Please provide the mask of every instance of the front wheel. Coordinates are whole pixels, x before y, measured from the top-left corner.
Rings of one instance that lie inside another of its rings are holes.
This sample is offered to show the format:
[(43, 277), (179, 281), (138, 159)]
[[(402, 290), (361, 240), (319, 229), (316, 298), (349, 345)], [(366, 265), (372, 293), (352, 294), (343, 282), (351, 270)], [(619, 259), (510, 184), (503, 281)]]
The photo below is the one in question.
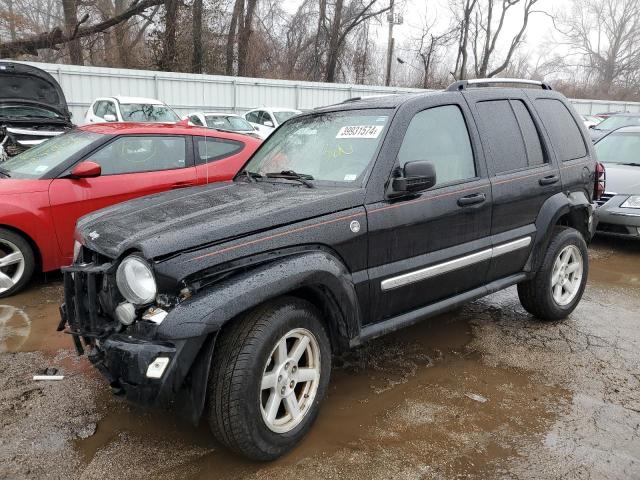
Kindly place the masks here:
[(518, 292), (521, 303), (526, 310), (533, 315), (543, 320), (558, 320), (566, 318), (576, 307), (582, 297), (586, 284), (588, 272), (588, 255), (586, 243), (583, 237), (577, 230), (567, 227), (556, 227), (552, 238), (539, 269), (533, 278), (518, 285)]
[(9, 230), (0, 227), (0, 298), (8, 297), (24, 288), (30, 279), (35, 269), (35, 260), (33, 251), (28, 242), (21, 236)]
[(306, 434), (316, 417), (328, 384), (331, 366), (331, 351), (329, 341), (317, 309), (305, 301), (293, 298), (283, 298), (260, 307), (222, 331), (216, 343), (209, 383), (209, 424), (216, 438), (230, 449), (255, 460), (271, 460), (287, 452)]

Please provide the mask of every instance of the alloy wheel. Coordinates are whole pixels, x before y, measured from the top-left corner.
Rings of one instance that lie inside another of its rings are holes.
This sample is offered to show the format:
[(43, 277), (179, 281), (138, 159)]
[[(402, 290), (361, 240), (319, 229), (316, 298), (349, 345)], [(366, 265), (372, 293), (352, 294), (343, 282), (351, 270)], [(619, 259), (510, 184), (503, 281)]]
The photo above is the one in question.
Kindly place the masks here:
[(262, 417), (267, 427), (272, 431), (278, 433), (285, 433), (290, 431), (300, 424), (310, 410), (318, 390), (320, 378), (320, 348), (318, 342), (313, 333), (306, 329), (298, 328), (287, 332), (277, 343), (268, 358), (263, 372), (260, 389), (261, 393), (260, 397)]
[(0, 294), (10, 289), (19, 282), (23, 275), (25, 270), (25, 261), (24, 256), (20, 249), (13, 243), (5, 239), (0, 239)]
[(584, 269), (582, 255), (579, 249), (574, 245), (568, 245), (562, 249), (556, 258), (552, 271), (551, 286), (553, 298), (558, 305), (563, 306), (567, 305), (573, 301), (580, 289)]

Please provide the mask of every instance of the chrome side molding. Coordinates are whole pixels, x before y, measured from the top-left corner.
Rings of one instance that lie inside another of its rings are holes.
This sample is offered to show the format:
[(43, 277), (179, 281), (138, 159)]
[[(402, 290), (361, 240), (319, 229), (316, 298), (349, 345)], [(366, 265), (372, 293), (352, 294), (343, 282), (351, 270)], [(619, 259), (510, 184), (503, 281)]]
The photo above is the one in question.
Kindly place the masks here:
[(531, 243), (532, 237), (528, 236), (520, 239), (503, 244), (462, 257), (431, 266), (386, 279), (381, 282), (381, 290), (384, 291), (393, 289), (431, 278), (478, 263), (521, 249), (528, 247)]

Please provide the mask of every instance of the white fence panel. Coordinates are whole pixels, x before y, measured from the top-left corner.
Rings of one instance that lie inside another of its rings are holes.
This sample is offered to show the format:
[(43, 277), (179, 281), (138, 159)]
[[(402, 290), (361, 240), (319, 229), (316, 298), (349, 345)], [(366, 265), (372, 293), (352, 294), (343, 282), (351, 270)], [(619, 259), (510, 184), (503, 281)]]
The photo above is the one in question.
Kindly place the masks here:
[[(338, 103), (352, 97), (423, 91), (419, 89), (293, 81), (179, 73), (39, 63), (30, 63), (49, 72), (59, 81), (67, 98), (75, 123), (82, 123), (86, 109), (96, 97), (120, 95), (157, 98), (172, 106), (180, 115), (199, 110), (244, 112), (253, 108), (266, 106), (310, 109), (320, 106)], [(610, 111), (640, 112), (640, 103), (612, 101), (571, 99), (575, 107), (580, 114), (593, 114)]]

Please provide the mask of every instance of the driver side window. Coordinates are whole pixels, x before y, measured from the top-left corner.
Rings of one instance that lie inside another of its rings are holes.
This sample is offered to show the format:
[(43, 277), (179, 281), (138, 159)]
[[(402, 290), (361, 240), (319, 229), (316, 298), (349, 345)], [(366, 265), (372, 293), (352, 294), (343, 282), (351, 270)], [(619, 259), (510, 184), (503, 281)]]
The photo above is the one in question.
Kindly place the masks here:
[(184, 137), (156, 136), (148, 136), (140, 137), (127, 135), (118, 138), (90, 156), (87, 160), (98, 163), (102, 169), (102, 175), (113, 175), (185, 168), (185, 162), (186, 141)]
[(435, 166), (437, 185), (470, 179), (476, 177), (476, 172), (473, 154), (469, 134), (462, 113), (456, 105), (448, 105), (428, 109), (420, 112), (415, 115), (409, 124), (398, 155), (398, 160), (402, 168), (406, 162), (421, 161), (429, 161)]

